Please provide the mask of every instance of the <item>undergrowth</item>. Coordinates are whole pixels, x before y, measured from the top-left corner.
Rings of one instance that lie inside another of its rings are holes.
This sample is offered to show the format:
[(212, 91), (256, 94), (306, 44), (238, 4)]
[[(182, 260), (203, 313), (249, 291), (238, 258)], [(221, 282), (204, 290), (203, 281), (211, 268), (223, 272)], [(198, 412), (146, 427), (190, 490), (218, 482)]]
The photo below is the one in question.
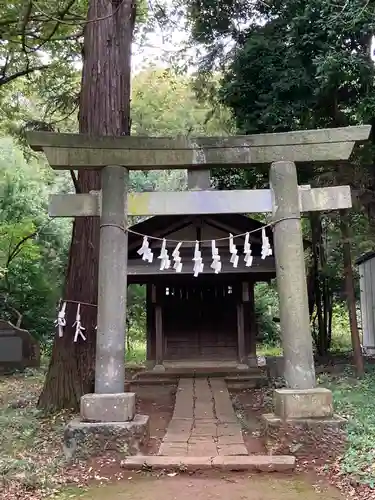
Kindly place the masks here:
[(324, 376), (320, 378), (319, 383), (332, 390), (334, 399), (335, 411), (348, 420), (347, 431), (347, 445), (345, 453), (340, 462), (342, 474), (351, 474), (360, 483), (375, 487), (375, 411), (374, 407), (375, 397), (375, 365), (367, 365), (366, 374), (362, 379), (357, 379), (349, 368), (339, 377)]

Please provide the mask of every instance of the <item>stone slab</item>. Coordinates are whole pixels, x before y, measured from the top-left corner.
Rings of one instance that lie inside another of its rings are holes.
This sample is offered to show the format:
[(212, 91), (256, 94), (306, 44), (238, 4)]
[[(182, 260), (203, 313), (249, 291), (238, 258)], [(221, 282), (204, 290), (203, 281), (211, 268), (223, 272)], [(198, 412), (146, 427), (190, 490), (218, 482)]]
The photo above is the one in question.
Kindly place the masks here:
[(238, 434), (231, 436), (226, 435), (224, 436), (219, 436), (217, 439), (218, 446), (221, 447), (231, 445), (243, 445), (244, 442), (243, 437), (241, 432), (238, 432)]
[(128, 470), (141, 470), (147, 467), (157, 470), (161, 469), (166, 471), (181, 470), (189, 472), (200, 470), (212, 469), (212, 461), (211, 457), (190, 457), (186, 456), (182, 458), (178, 456), (157, 456), (137, 457), (129, 457), (121, 462), (121, 467)]
[(80, 413), (82, 420), (90, 422), (124, 422), (131, 421), (135, 415), (135, 393), (100, 394), (93, 393), (95, 394), (86, 394), (81, 398), (80, 407)]
[(142, 470), (146, 466), (156, 470), (183, 470), (187, 472), (199, 470), (215, 469), (219, 469), (223, 471), (251, 471), (274, 472), (289, 472), (294, 470), (296, 461), (294, 456), (267, 456), (256, 455), (252, 456), (240, 456), (192, 457), (154, 456), (138, 456), (128, 457), (121, 462), (121, 466), (125, 469), (130, 470)]
[(168, 433), (169, 431), (178, 432), (189, 432), (189, 434), (192, 428), (193, 424), (193, 423), (191, 419), (178, 419), (172, 418), (168, 426)]
[(22, 370), (28, 367), (36, 367), (40, 366), (40, 350), (38, 342), (35, 339), (28, 331), (20, 328), (7, 321), (0, 319), (0, 372), (5, 372), (13, 370)]
[(213, 458), (212, 463), (213, 468), (218, 468), (225, 471), (250, 471), (273, 472), (286, 472), (294, 470), (296, 461), (294, 456), (283, 455), (277, 456), (267, 455), (265, 456), (257, 455), (251, 456), (218, 456)]
[(184, 443), (169, 443), (163, 442), (160, 447), (158, 454), (160, 456), (186, 456), (188, 452), (188, 446), (186, 442)]
[(148, 444), (149, 436), (149, 417), (142, 415), (135, 415), (134, 419), (130, 422), (83, 422), (77, 419), (72, 421), (66, 425), (64, 432), (64, 443), (63, 447), (66, 458), (70, 460), (74, 458), (85, 459), (102, 455), (110, 450), (112, 450), (124, 456), (133, 455), (138, 455), (143, 447)]
[(199, 425), (199, 421), (196, 421), (194, 426), (192, 430), (192, 435), (216, 437), (217, 433), (217, 426), (215, 425), (207, 424), (201, 423), (203, 424)]
[(200, 457), (201, 456), (205, 457), (210, 456), (212, 457), (217, 455), (218, 453), (216, 445), (214, 443), (210, 443), (206, 442), (207, 443), (195, 444), (189, 444), (188, 449), (188, 456)]
[(164, 365), (160, 364), (156, 364), (153, 368), (153, 372), (159, 373), (163, 373), (165, 372), (165, 368)]
[(276, 389), (274, 393), (274, 411), (276, 415), (283, 419), (316, 418), (330, 418), (333, 414), (333, 400), (331, 391), (324, 388), (315, 388), (311, 389), (300, 390), (294, 389)]
[(238, 436), (240, 432), (242, 436), (242, 434), (240, 428), (237, 422), (235, 423), (219, 423), (217, 427), (217, 435), (218, 437), (223, 436)]
[(226, 445), (220, 445), (217, 447), (218, 453), (219, 455), (230, 456), (239, 456), (243, 455), (247, 456), (248, 452), (246, 446), (243, 444), (230, 444)]
[(163, 439), (163, 443), (187, 443), (190, 437), (190, 433), (185, 432), (185, 433), (172, 432), (168, 431), (165, 435)]
[(347, 424), (347, 420), (339, 415), (334, 414), (330, 417), (324, 418), (298, 418), (284, 420), (278, 416), (273, 413), (268, 414), (263, 414), (261, 417), (262, 422), (265, 427), (266, 433), (268, 432), (268, 428), (281, 428), (283, 425), (288, 424), (294, 426), (298, 426), (304, 429), (325, 428), (339, 429), (343, 427)]

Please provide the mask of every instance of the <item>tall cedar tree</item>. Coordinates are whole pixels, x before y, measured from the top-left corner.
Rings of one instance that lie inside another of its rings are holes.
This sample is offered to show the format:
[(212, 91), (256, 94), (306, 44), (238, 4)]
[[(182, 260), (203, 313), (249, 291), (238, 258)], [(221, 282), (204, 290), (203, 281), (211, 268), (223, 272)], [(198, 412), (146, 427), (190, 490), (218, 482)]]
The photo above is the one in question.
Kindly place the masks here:
[[(131, 49), (136, 10), (135, 0), (90, 0), (84, 34), (83, 68), (80, 99), (79, 124), (79, 132), (95, 136), (102, 135), (130, 135), (130, 101)], [(81, 307), (82, 323), (86, 329), (85, 334), (87, 341), (73, 342), (75, 316), (77, 307), (76, 303), (67, 303), (67, 324), (63, 338), (55, 337), (52, 355), (44, 387), (39, 399), (39, 408), (51, 410), (70, 408), (77, 409), (82, 395), (92, 391), (94, 386), (95, 354), (97, 310), (94, 306), (85, 305)], [(99, 218), (77, 218), (74, 223), (65, 287), (64, 300), (97, 304), (98, 278), (99, 230)], [(100, 189), (100, 173), (92, 170), (79, 171), (76, 187), (82, 193)]]

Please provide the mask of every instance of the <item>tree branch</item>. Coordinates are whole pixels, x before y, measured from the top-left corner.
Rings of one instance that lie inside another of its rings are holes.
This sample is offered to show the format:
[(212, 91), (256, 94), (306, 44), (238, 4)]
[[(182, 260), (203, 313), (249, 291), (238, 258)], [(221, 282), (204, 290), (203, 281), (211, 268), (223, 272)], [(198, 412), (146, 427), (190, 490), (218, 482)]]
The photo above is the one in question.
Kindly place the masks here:
[(40, 50), (41, 47), (47, 43), (52, 40), (53, 37), (58, 30), (61, 24), (62, 23), (59, 21), (63, 21), (65, 17), (69, 12), (70, 8), (76, 3), (76, 0), (70, 0), (63, 10), (58, 12), (56, 15), (56, 20), (57, 20), (54, 26), (49, 34), (46, 38), (46, 40), (42, 42), (39, 46), (34, 49), (34, 51)]
[(41, 66), (29, 67), (24, 69), (13, 74), (8, 76), (4, 76), (0, 78), (0, 87), (20, 77), (29, 75), (37, 71), (41, 71), (45, 69), (49, 68), (49, 65), (39, 65)]
[(28, 240), (36, 236), (39, 230), (35, 230), (35, 231), (21, 239), (15, 246), (12, 251), (9, 251), (8, 257), (6, 263), (6, 269), (8, 269), (11, 262), (19, 253), (22, 249), (23, 244)]
[(29, 0), (24, 9), (24, 13), (22, 17), (22, 20), (20, 20), (20, 26), (22, 45), (22, 50), (26, 53), (27, 50), (26, 45), (26, 27), (30, 19), (30, 17), (32, 10), (32, 2), (33, 1)]

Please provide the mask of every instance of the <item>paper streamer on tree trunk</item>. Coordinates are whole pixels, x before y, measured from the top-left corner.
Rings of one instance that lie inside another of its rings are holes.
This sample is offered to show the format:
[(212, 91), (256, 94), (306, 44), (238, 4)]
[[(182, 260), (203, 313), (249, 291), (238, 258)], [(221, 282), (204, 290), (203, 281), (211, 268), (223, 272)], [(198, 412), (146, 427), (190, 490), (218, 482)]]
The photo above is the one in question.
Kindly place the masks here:
[(66, 312), (66, 302), (64, 302), (58, 314), (58, 316), (56, 320), (55, 319), (55, 324), (58, 328), (58, 332), (59, 338), (62, 338), (64, 333), (64, 329), (66, 325), (66, 320), (65, 316)]
[(85, 342), (86, 338), (83, 332), (86, 329), (82, 326), (81, 322), (80, 309), (81, 304), (78, 304), (77, 308), (76, 319), (75, 323), (73, 325), (75, 328), (74, 342), (76, 343), (77, 342), (79, 337), (81, 337)]

